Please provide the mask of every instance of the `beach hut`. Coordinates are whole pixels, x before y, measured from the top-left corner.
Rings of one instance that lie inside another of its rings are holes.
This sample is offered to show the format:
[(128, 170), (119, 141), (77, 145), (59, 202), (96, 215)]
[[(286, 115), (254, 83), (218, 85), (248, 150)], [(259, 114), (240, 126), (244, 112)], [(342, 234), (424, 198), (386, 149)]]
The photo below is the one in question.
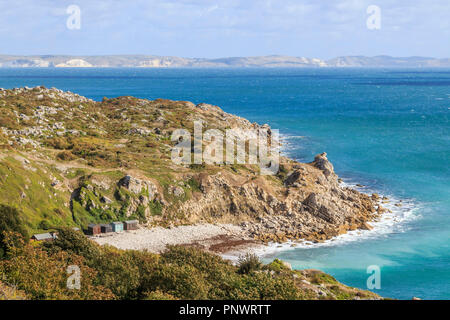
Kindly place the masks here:
[(46, 241), (53, 240), (54, 238), (54, 236), (50, 233), (44, 233), (42, 234), (37, 234), (33, 235), (31, 239), (33, 240), (40, 241)]
[(100, 225), (101, 231), (101, 233), (109, 233), (113, 231), (111, 224), (102, 224)]
[(123, 231), (124, 227), (123, 228), (123, 223), (121, 222), (113, 222), (111, 223), (112, 231), (114, 232), (118, 232)]
[(101, 233), (101, 229), (100, 225), (96, 224), (89, 224), (88, 227), (88, 234), (92, 235), (96, 235)]
[(136, 220), (129, 220), (124, 222), (124, 230), (134, 230), (138, 229), (138, 221)]

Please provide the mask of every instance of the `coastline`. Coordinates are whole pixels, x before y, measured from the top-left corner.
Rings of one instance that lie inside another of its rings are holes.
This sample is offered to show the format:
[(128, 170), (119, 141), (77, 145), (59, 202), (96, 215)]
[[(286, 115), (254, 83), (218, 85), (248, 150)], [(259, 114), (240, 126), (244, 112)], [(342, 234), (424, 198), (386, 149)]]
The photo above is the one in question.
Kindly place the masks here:
[[(119, 219), (116, 213), (120, 212), (126, 216), (145, 218), (140, 230), (99, 236), (91, 238), (101, 245), (109, 245), (122, 249), (130, 249), (161, 253), (169, 246), (174, 245), (199, 248), (235, 262), (248, 251), (261, 257), (294, 248), (334, 244), (357, 238), (362, 234), (377, 234), (377, 220), (390, 217), (384, 207), (386, 199), (376, 194), (369, 195), (355, 186), (343, 182), (334, 171), (326, 153), (317, 154), (312, 162), (304, 163), (293, 160), (283, 146), (279, 172), (275, 176), (266, 177), (250, 166), (207, 166), (203, 167), (175, 166), (168, 161), (167, 153), (170, 147), (164, 140), (170, 136), (171, 128), (187, 125), (179, 122), (182, 114), (188, 120), (202, 119), (218, 129), (230, 127), (242, 129), (271, 128), (266, 124), (260, 125), (238, 116), (224, 112), (219, 107), (202, 103), (197, 105), (186, 101), (151, 100), (122, 97), (102, 100), (98, 102), (62, 90), (38, 87), (1, 91), (5, 99), (16, 101), (18, 93), (30, 100), (29, 113), (51, 124), (58, 120), (58, 114), (72, 111), (72, 116), (64, 120), (65, 126), (70, 128), (77, 122), (101, 111), (108, 110), (98, 121), (103, 133), (76, 134), (65, 129), (64, 133), (71, 136), (72, 141), (82, 141), (84, 135), (99, 135), (98, 144), (89, 147), (102, 150), (103, 154), (89, 158), (67, 143), (67, 151), (74, 159), (67, 161), (58, 158), (61, 153), (55, 144), (54, 159), (48, 158), (48, 152), (31, 156), (22, 149), (20, 143), (34, 143), (36, 150), (43, 152), (38, 143), (47, 143), (37, 134), (28, 137), (29, 124), (19, 120), (22, 128), (4, 130), (6, 142), (18, 149), (13, 156), (23, 155), (20, 162), (27, 167), (44, 168), (38, 174), (48, 176), (51, 171), (49, 185), (64, 195), (70, 195), (70, 203), (65, 199), (67, 209), (76, 220), (104, 219), (100, 214), (106, 210), (114, 221)], [(58, 103), (58, 108), (46, 107), (36, 114), (33, 102), (40, 103), (44, 99), (51, 99), (52, 104)], [(135, 142), (145, 143), (145, 156), (156, 156), (157, 162), (134, 151)], [(124, 105), (132, 111), (125, 123), (122, 118)], [(141, 123), (132, 117), (136, 114), (154, 120)], [(112, 170), (121, 158), (128, 166)], [(171, 173), (168, 177), (154, 175), (161, 170)], [(57, 134), (60, 126), (55, 124), (48, 129)], [(62, 170), (55, 163), (72, 164)], [(125, 144), (124, 136), (128, 137), (133, 144)], [(115, 152), (117, 158), (103, 156)], [(290, 137), (282, 135), (280, 141), (286, 141)]]
[(288, 240), (282, 243), (276, 242), (263, 243), (247, 236), (245, 228), (230, 224), (211, 224), (205, 223), (167, 228), (159, 227), (148, 228), (144, 227), (134, 231), (127, 231), (91, 237), (91, 239), (101, 245), (110, 245), (122, 249), (144, 250), (154, 253), (162, 253), (168, 246), (176, 245), (199, 248), (218, 255), (225, 259), (235, 262), (246, 253), (252, 253), (262, 258), (286, 251), (298, 249), (311, 249), (321, 247), (345, 245), (347, 243), (377, 238), (393, 232), (402, 232), (403, 224), (419, 217), (414, 213), (419, 209), (413, 201), (402, 201), (402, 207), (394, 206), (401, 201), (392, 198), (391, 202), (383, 204), (387, 211), (376, 219), (368, 223), (372, 228), (368, 230), (352, 230), (327, 240), (315, 242), (302, 239), (296, 240)]
[[(249, 237), (246, 228), (234, 224), (219, 224), (203, 223), (165, 228), (161, 227), (145, 227), (135, 231), (128, 231), (100, 236), (91, 238), (100, 245), (110, 245), (122, 249), (144, 250), (155, 253), (162, 253), (168, 246), (176, 245), (199, 248), (218, 255), (225, 259), (236, 263), (240, 257), (248, 253), (254, 254), (261, 258), (275, 255), (281, 252), (299, 249), (311, 249), (321, 247), (338, 246), (353, 242), (372, 239), (396, 232), (403, 232), (403, 224), (420, 217), (415, 212), (420, 209), (413, 200), (398, 199), (391, 195), (381, 195), (377, 202), (386, 210), (371, 221), (366, 221), (370, 228), (364, 229), (348, 230), (347, 232), (322, 241), (312, 241), (304, 239), (288, 239), (283, 242), (270, 241), (266, 242)], [(345, 188), (350, 188), (368, 196), (379, 193), (379, 191), (368, 186), (363, 186), (345, 178), (341, 178), (340, 185)], [(289, 159), (293, 159), (288, 150), (283, 148), (289, 143), (290, 135), (280, 134), (280, 155)]]
[[(120, 249), (127, 249), (144, 250), (155, 253), (162, 253), (168, 246), (176, 245), (199, 248), (218, 255), (225, 259), (236, 263), (240, 257), (248, 253), (254, 254), (261, 258), (268, 256), (275, 255), (279, 252), (301, 249), (310, 249), (321, 247), (343, 245), (350, 242), (362, 241), (379, 237), (399, 230), (403, 223), (418, 218), (415, 212), (419, 209), (413, 201), (409, 201), (397, 199), (392, 196), (381, 195), (375, 202), (383, 206), (383, 212), (373, 219), (366, 222), (369, 227), (364, 229), (348, 230), (344, 233), (324, 240), (314, 241), (303, 239), (287, 239), (281, 242), (256, 240), (248, 236), (248, 230), (244, 227), (234, 224), (224, 224), (199, 223), (188, 225), (175, 226), (167, 228), (160, 227), (142, 228), (138, 230), (93, 237), (94, 241), (101, 245), (105, 244), (114, 246)], [(352, 189), (370, 197), (374, 194), (378, 194), (378, 190), (349, 181), (345, 178), (340, 178), (339, 186)], [(280, 155), (290, 160), (294, 159), (286, 147), (289, 143), (289, 135), (280, 133)]]
[[(4, 142), (18, 153), (30, 158), (23, 161), (44, 169), (39, 173), (51, 180), (50, 186), (60, 191), (67, 210), (75, 221), (100, 221), (107, 216), (109, 220), (118, 220), (121, 215), (138, 218), (148, 227), (171, 227), (203, 223), (239, 225), (243, 231), (242, 240), (250, 239), (262, 243), (295, 241), (303, 239), (314, 242), (322, 242), (356, 229), (371, 229), (367, 222), (372, 221), (385, 212), (376, 194), (368, 195), (343, 185), (326, 153), (317, 154), (312, 162), (302, 163), (281, 155), (277, 175), (264, 176), (253, 165), (231, 166), (210, 165), (199, 168), (171, 163), (169, 155), (170, 146), (165, 141), (178, 126), (189, 128), (199, 119), (220, 130), (235, 128), (240, 130), (271, 129), (267, 124), (262, 125), (223, 111), (220, 107), (202, 103), (196, 105), (187, 101), (151, 100), (123, 97), (94, 101), (70, 92), (42, 87), (29, 87), (1, 91), (1, 96), (10, 103), (19, 124), (17, 128), (3, 128)], [(227, 232), (209, 231), (199, 238), (182, 237), (167, 244), (187, 244), (220, 235), (230, 236)], [(75, 127), (95, 115), (102, 132), (92, 132), (90, 128), (66, 129)], [(28, 101), (26, 114), (20, 114), (14, 105), (19, 94)], [(73, 163), (71, 170), (83, 169), (80, 173), (51, 167), (54, 163)], [(29, 144), (37, 151), (32, 157), (23, 152)], [(43, 101), (56, 107), (39, 107), (37, 112), (34, 105)], [(47, 145), (51, 146), (53, 159), (48, 159), (48, 150), (40, 148)], [(141, 153), (137, 153), (134, 147), (138, 142), (146, 145), (140, 147)], [(143, 122), (136, 118), (136, 114), (153, 120)], [(85, 136), (98, 137), (87, 142)], [(130, 115), (122, 114), (125, 105)], [(154, 174), (162, 171), (167, 172), (167, 176)], [(49, 124), (39, 126), (30, 121)], [(65, 137), (48, 139), (48, 135)], [(109, 110), (105, 115), (99, 111)], [(23, 199), (27, 195), (22, 189)], [(61, 123), (61, 117), (68, 114)], [(84, 152), (85, 148), (94, 152)], [(45, 170), (53, 170), (52, 175)], [(181, 118), (190, 122), (185, 124)]]

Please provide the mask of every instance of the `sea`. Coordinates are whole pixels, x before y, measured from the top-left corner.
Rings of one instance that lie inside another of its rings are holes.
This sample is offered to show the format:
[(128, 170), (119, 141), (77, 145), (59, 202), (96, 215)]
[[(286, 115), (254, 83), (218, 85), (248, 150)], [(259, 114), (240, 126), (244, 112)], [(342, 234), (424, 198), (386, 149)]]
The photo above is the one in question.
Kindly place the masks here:
[[(346, 285), (369, 289), (383, 296), (398, 299), (417, 297), (424, 299), (450, 299), (450, 69), (422, 69), (303, 68), (181, 69), (105, 68), (0, 68), (0, 88), (45, 86), (68, 90), (95, 100), (126, 95), (150, 99), (161, 98), (219, 105), (225, 111), (280, 130), (283, 140), (283, 153), (301, 162), (311, 162), (316, 154), (326, 152), (336, 171), (346, 184), (369, 194), (375, 192), (388, 197), (392, 202), (385, 205), (393, 211), (371, 225), (375, 228), (369, 231), (355, 231), (320, 244), (307, 243), (278, 245), (274, 244), (261, 254), (265, 263), (277, 258), (287, 261), (296, 269), (313, 268), (325, 271)], [(380, 282), (372, 282), (374, 274)]]

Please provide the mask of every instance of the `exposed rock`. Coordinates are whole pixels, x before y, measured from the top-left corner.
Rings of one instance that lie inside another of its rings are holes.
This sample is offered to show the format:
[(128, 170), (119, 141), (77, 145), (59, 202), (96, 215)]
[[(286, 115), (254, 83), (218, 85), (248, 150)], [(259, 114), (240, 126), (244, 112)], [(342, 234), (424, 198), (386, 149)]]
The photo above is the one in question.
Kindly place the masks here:
[(326, 152), (321, 154), (317, 155), (312, 163), (315, 167), (323, 171), (323, 175), (324, 174), (326, 178), (333, 177), (335, 177), (334, 168), (332, 164), (328, 161)]
[(281, 261), (282, 265), (289, 270), (292, 270), (292, 266), (289, 262), (283, 261)]
[(128, 134), (137, 134), (142, 136), (146, 136), (152, 133), (152, 130), (144, 128), (130, 128), (132, 129), (128, 130)]
[(101, 199), (102, 202), (107, 204), (111, 204), (112, 202), (112, 200), (105, 196), (102, 196)]
[(154, 199), (157, 193), (157, 187), (151, 181), (138, 179), (130, 175), (127, 175), (121, 179), (118, 184), (120, 186), (124, 187), (134, 194), (137, 194), (146, 193), (146, 194), (150, 200)]
[(183, 196), (185, 193), (183, 189), (184, 188), (182, 188), (178, 186), (173, 186), (169, 189), (170, 191), (174, 196), (179, 197)]
[(300, 170), (296, 170), (286, 178), (284, 182), (286, 186), (292, 186), (296, 187), (300, 185), (299, 184), (298, 182), (300, 178), (301, 180), (302, 173)]
[[(254, 222), (242, 224), (242, 228), (248, 231), (250, 237), (264, 241), (271, 241), (282, 242), (288, 239), (307, 239), (313, 241), (322, 241), (346, 232), (360, 228), (368, 229), (371, 227), (364, 222), (374, 219), (378, 215), (370, 197), (348, 188), (342, 188), (337, 182), (337, 177), (330, 162), (324, 154), (317, 156), (313, 166), (306, 169), (295, 168), (296, 164), (284, 165), (291, 173), (284, 181), (284, 185), (288, 187), (288, 191), (281, 198), (277, 192), (286, 189), (277, 189), (267, 184), (263, 178), (254, 179), (251, 183), (245, 183), (245, 177), (238, 178), (225, 173), (213, 175), (200, 175), (198, 178), (203, 195), (185, 203), (179, 208), (179, 212), (183, 212), (194, 221), (203, 216), (213, 216), (221, 221), (240, 220)], [(293, 183), (299, 183), (303, 177), (304, 182), (293, 190)], [(326, 178), (324, 171), (328, 174)], [(316, 181), (321, 183), (312, 183)]]

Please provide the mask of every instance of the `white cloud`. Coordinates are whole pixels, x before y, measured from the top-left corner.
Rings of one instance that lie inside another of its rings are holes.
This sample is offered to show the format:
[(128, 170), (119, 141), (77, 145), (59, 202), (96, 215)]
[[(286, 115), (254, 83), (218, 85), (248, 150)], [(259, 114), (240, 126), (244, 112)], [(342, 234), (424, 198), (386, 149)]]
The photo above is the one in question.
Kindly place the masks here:
[[(66, 0), (62, 1), (40, 0), (19, 0), (12, 3), (5, 0), (0, 0), (0, 35), (8, 45), (3, 51), (23, 53), (41, 51), (46, 47), (50, 54), (65, 51), (84, 53), (113, 53), (126, 51), (130, 53), (151, 53), (162, 48), (167, 51), (160, 54), (225, 56), (237, 53), (241, 55), (275, 53), (317, 56), (345, 54), (352, 52), (367, 54), (378, 48), (381, 53), (392, 54), (407, 53), (419, 39), (425, 43), (421, 48), (424, 55), (429, 55), (432, 49), (437, 56), (450, 52), (448, 45), (449, 24), (450, 8), (447, 0), (333, 0), (229, 0), (225, 1), (197, 0), (137, 0), (133, 1), (111, 0)], [(76, 33), (65, 29), (65, 8), (73, 2), (81, 7), (82, 28)], [(377, 33), (369, 33), (365, 27), (367, 6), (372, 4), (380, 5), (382, 12), (382, 29)]]

